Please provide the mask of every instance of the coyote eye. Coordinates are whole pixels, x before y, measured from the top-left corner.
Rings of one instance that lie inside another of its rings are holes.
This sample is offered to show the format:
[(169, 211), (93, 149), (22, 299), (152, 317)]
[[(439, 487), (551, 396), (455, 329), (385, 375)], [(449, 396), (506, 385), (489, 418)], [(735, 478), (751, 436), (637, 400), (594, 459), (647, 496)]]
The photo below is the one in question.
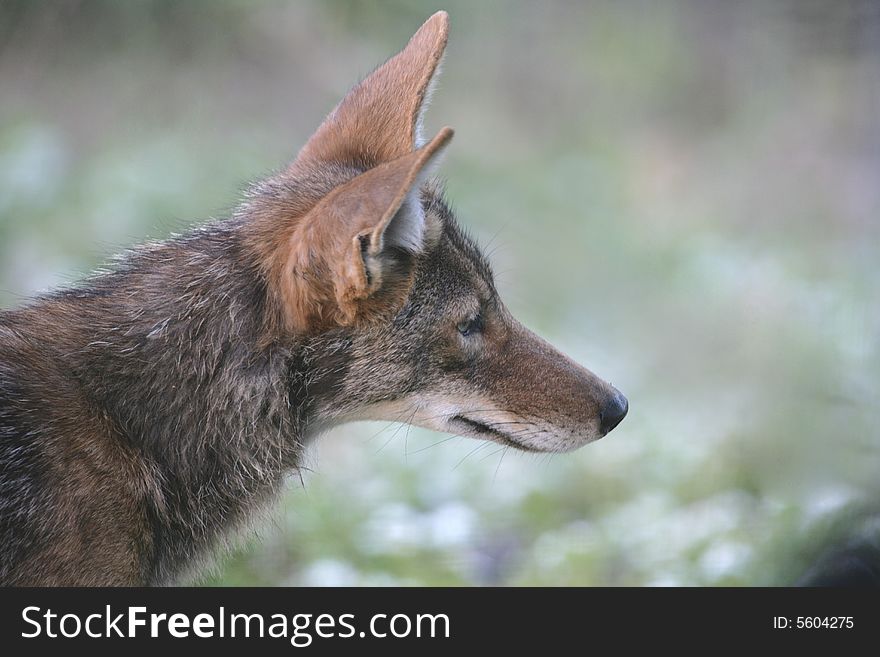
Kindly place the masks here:
[(484, 325), (482, 315), (478, 314), (475, 316), (467, 320), (461, 322), (456, 326), (462, 336), (467, 337), (483, 331)]

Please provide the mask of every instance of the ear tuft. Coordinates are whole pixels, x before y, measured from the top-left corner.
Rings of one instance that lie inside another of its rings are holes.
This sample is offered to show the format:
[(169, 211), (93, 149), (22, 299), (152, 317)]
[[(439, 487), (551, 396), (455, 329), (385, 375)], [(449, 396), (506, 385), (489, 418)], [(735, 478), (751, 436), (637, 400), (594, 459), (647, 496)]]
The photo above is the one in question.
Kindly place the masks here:
[(424, 243), (425, 229), (425, 216), (419, 196), (420, 188), (427, 178), (431, 176), (455, 132), (446, 126), (427, 144), (418, 150), (393, 162), (383, 166), (396, 172), (390, 177), (395, 178), (399, 193), (389, 205), (387, 211), (375, 227), (371, 236), (370, 253), (374, 255), (390, 247), (397, 247), (413, 253), (421, 251)]
[(405, 198), (401, 206), (391, 220), (382, 237), (382, 249), (398, 248), (411, 253), (417, 253), (421, 251), (424, 243), (425, 223), (425, 217), (421, 202), (418, 196), (418, 185)]

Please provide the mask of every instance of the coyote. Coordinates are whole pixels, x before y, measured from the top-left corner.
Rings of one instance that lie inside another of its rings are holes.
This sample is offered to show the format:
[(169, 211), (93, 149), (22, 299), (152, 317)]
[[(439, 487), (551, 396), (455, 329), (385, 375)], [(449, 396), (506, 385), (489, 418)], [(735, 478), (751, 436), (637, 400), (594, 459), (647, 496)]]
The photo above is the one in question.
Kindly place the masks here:
[(447, 42), (448, 16), (440, 11), (425, 22), (403, 50), (351, 89), (285, 170), (252, 186), (233, 215), (164, 241), (136, 247), (84, 282), (37, 297), (20, 308), (0, 312), (0, 583), (7, 585), (153, 585), (174, 583), (194, 574), (202, 560), (278, 493), (286, 476), (297, 469), (307, 444), (319, 433), (342, 422), (369, 419), (400, 421), (535, 452), (567, 452), (605, 435), (624, 418), (629, 404), (618, 390), (563, 355), (515, 320), (498, 297), (490, 266), (475, 243), (462, 232), (431, 175), (454, 132), (446, 127), (428, 141), (421, 136), (421, 116)]

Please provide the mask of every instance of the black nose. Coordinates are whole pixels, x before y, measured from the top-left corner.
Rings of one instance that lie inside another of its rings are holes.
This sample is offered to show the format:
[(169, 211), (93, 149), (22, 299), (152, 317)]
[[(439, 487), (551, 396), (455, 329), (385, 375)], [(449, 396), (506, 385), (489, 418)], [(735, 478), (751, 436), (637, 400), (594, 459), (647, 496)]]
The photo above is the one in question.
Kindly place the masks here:
[(623, 419), (626, 415), (628, 410), (628, 402), (625, 396), (618, 391), (616, 389), (600, 411), (600, 430), (603, 436), (615, 428)]

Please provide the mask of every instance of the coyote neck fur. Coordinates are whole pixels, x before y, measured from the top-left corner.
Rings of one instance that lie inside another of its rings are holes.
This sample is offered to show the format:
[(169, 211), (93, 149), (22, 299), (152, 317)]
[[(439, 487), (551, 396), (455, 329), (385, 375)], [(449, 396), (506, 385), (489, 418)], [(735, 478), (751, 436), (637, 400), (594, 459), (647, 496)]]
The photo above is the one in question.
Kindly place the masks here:
[(29, 308), (34, 320), (66, 326), (64, 343), (56, 357), (57, 368), (75, 379), (92, 413), (105, 417), (120, 448), (134, 452), (146, 465), (143, 487), (148, 518), (154, 537), (149, 581), (169, 581), (177, 575), (171, 565), (187, 563), (274, 496), (287, 473), (298, 471), (307, 438), (318, 428), (326, 426), (317, 414), (332, 414), (334, 386), (342, 375), (350, 339), (343, 329), (313, 337), (272, 339), (266, 335), (269, 298), (265, 286), (242, 255), (237, 221), (216, 223), (162, 244), (149, 245), (127, 255), (112, 268), (76, 290), (63, 292), (51, 304)]

